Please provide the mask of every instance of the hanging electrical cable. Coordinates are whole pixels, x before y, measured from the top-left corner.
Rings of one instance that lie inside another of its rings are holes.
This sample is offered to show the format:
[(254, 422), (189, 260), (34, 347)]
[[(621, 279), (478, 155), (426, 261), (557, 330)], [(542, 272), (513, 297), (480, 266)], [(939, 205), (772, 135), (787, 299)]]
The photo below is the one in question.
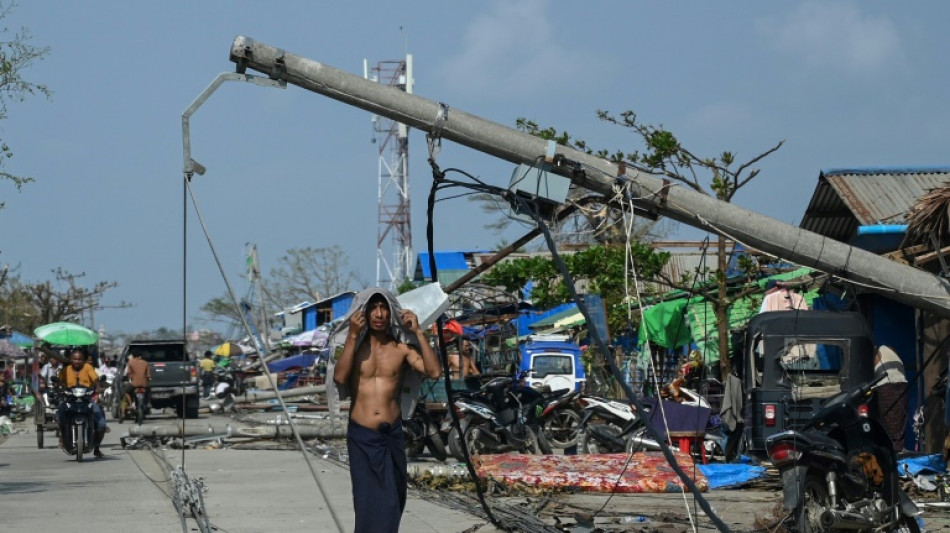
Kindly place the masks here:
[[(341, 521), (329, 499), (328, 494), (311, 460), (308, 450), (301, 437), (296, 424), (288, 409), (278, 388), (276, 381), (266, 364), (261, 364), (262, 368), (268, 380), (270, 387), (274, 390), (282, 412), (288, 423), (294, 437), (330, 513), (337, 528), (340, 533), (345, 531)], [(262, 361), (266, 359), (267, 349), (255, 336), (241, 307), (226, 274), (200, 210), (195, 193), (191, 185), (191, 180), (186, 177), (185, 182), (186, 191), (190, 195), (195, 212), (212, 254), (233, 304), (238, 313), (246, 333), (254, 340)]]
[[(553, 258), (558, 267), (562, 277), (585, 320), (588, 324), (592, 323), (590, 315), (583, 300), (577, 292), (572, 277), (558, 251), (548, 228), (536, 207), (524, 198), (506, 191), (509, 201), (516, 202), (519, 208), (530, 214), (541, 229)], [(715, 513), (691, 478), (681, 468), (670, 449), (660, 438), (656, 428), (649, 417), (643, 417), (643, 421), (649, 434), (660, 443), (663, 454), (670, 466), (681, 480), (696, 497), (700, 505), (719, 530), (723, 532), (730, 531), (728, 527)], [(591, 333), (598, 350), (606, 360), (615, 378), (617, 378), (629, 401), (635, 405), (638, 411), (642, 413), (646, 411), (641, 401), (633, 392), (628, 384), (620, 378), (620, 372), (613, 358), (609, 356), (606, 343), (596, 328), (591, 328)]]
[[(636, 301), (643, 302), (640, 288), (639, 277), (631, 246), (632, 231), (635, 215), (633, 200), (628, 187), (625, 185), (617, 187), (618, 191), (627, 193), (621, 196), (621, 201), (627, 200), (629, 208), (621, 210), (624, 219), (625, 239), (625, 285), (627, 276), (626, 269), (629, 265), (634, 282)], [(698, 526), (690, 510), (685, 491), (681, 491), (688, 519), (695, 533)], [(665, 427), (669, 429), (669, 423), (663, 401), (657, 401)], [(684, 322), (686, 307), (684, 307), (684, 312), (680, 315), (676, 334), (673, 338), (679, 339), (679, 334)], [(656, 365), (651, 356), (649, 363), (653, 369), (654, 382), (656, 380)], [(643, 342), (649, 345), (648, 329), (644, 329), (645, 335)], [(668, 430), (667, 433), (666, 445), (671, 447), (672, 443)], [(629, 298), (629, 287), (627, 290), (625, 296)], [(659, 385), (655, 384), (656, 390), (659, 391)], [(694, 477), (696, 467), (694, 461)], [(629, 222), (626, 221), (629, 214)]]
[[(427, 214), (426, 237), (430, 271), (433, 281), (438, 279), (437, 263), (435, 259), (434, 246), (434, 212), (437, 191), (447, 184), (445, 174), (439, 167), (436, 161), (436, 157), (441, 146), (436, 137), (431, 134), (427, 136), (429, 152), (428, 161), (432, 170), (432, 182), (427, 201)], [(444, 320), (441, 316), (436, 319), (437, 341), (439, 348), (439, 358), (442, 368), (444, 383), (452, 424), (459, 437), (461, 449), (466, 457), (470, 457), (467, 440), (463, 437), (460, 421), (455, 408), (455, 401), (447, 355), (447, 348), (444, 336)], [(506, 531), (512, 530), (504, 525), (494, 515), (485, 498), (484, 490), (478, 478), (477, 473), (471, 461), (466, 461), (466, 467), (470, 477), (474, 482), (476, 492), (481, 506), (490, 522), (495, 526)]]
[[(536, 205), (519, 195), (513, 193), (507, 189), (488, 185), (467, 173), (458, 169), (441, 170), (434, 159), (440, 145), (430, 136), (428, 140), (430, 151), (429, 163), (433, 171), (433, 185), (430, 191), (427, 213), (427, 235), (430, 271), (435, 275), (436, 267), (433, 250), (432, 225), (436, 191), (449, 186), (463, 186), (482, 192), (498, 195), (505, 199), (516, 211), (529, 214), (543, 234), (548, 247), (570, 293), (588, 324), (592, 323), (586, 306), (578, 294), (572, 278), (558, 252), (552, 236)], [(716, 515), (691, 478), (681, 468), (668, 446), (660, 442), (664, 457), (684, 484), (694, 495), (700, 506), (718, 529), (725, 533), (730, 531), (727, 525)], [(625, 381), (620, 378), (620, 372), (612, 358), (609, 357), (605, 342), (596, 330), (592, 329), (592, 335), (599, 351), (603, 354), (614, 376), (621, 384), (628, 399), (641, 413), (647, 411)], [(459, 172), (476, 183), (467, 183), (448, 180), (444, 175), (450, 171)], [(491, 514), (483, 494), (476, 483), (479, 499), (485, 512), (496, 526), (502, 527)], [(444, 354), (443, 325), (441, 318), (436, 322), (440, 349)], [(646, 416), (644, 422), (651, 437), (659, 441), (657, 429)], [(446, 394), (452, 406), (454, 399), (450, 381), (446, 380)], [(460, 432), (459, 421), (455, 411), (450, 408), (453, 425)], [(441, 356), (444, 375), (448, 376), (448, 365), (445, 357)], [(477, 481), (477, 474), (469, 463), (468, 467), (470, 476)], [(463, 438), (461, 444), (465, 454), (469, 453)]]

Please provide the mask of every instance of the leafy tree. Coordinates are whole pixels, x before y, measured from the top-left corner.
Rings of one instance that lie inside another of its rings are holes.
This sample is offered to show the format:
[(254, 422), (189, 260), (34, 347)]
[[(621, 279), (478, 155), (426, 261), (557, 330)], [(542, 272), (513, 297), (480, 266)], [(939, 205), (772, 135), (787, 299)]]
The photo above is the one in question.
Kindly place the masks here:
[[(619, 116), (600, 109), (597, 114), (600, 119), (629, 130), (643, 147), (632, 152), (600, 150), (594, 151), (582, 140), (574, 139), (566, 132), (550, 127), (542, 127), (532, 121), (522, 118), (517, 119), (518, 128), (545, 139), (549, 139), (638, 171), (659, 175), (725, 202), (730, 202), (736, 193), (759, 174), (759, 169), (753, 167), (780, 148), (784, 140), (743, 163), (737, 163), (736, 154), (726, 151), (715, 157), (700, 157), (684, 147), (673, 133), (664, 128), (640, 122), (633, 111), (622, 112)], [(703, 291), (699, 294), (710, 303), (716, 315), (719, 353), (728, 355), (728, 307), (745, 292), (729, 292), (725, 273), (727, 265), (726, 236), (719, 233), (716, 269), (708, 272), (696, 272), (697, 276), (709, 276), (716, 284), (715, 291)], [(665, 280), (664, 281), (677, 289), (692, 290), (690, 280)], [(729, 371), (729, 358), (724, 356), (719, 359), (724, 373)], [(745, 262), (746, 274), (750, 276), (755, 265)]]
[[(611, 331), (620, 331), (628, 327), (626, 295), (624, 281), (626, 260), (624, 247), (619, 245), (598, 245), (576, 252), (561, 255), (567, 269), (577, 284), (583, 286), (586, 292), (599, 294), (604, 300), (607, 311), (608, 325)], [(481, 278), (482, 283), (504, 287), (507, 291), (516, 293), (529, 281), (533, 281), (531, 299), (534, 306), (543, 309), (572, 301), (569, 290), (552, 258), (535, 256), (514, 259), (497, 264)], [(666, 252), (657, 252), (642, 243), (631, 243), (631, 250), (639, 275), (648, 277), (657, 276), (671, 255)]]
[(0, 287), (0, 306), (4, 309), (5, 323), (15, 329), (23, 331), (31, 331), (41, 325), (59, 321), (93, 324), (95, 311), (107, 308), (122, 308), (131, 307), (128, 303), (122, 302), (114, 306), (106, 306), (102, 304), (102, 299), (108, 291), (118, 286), (116, 282), (99, 281), (89, 287), (83, 286), (81, 280), (85, 277), (85, 273), (73, 274), (62, 268), (53, 269), (54, 280), (35, 282), (25, 282), (15, 275), (6, 277)]
[[(22, 28), (14, 32), (5, 26), (0, 31), (5, 37), (0, 37), (0, 121), (8, 117), (9, 105), (13, 102), (22, 101), (29, 95), (40, 94), (48, 98), (52, 93), (45, 85), (33, 83), (23, 78), (23, 72), (36, 62), (43, 59), (49, 52), (49, 47), (37, 47), (29, 43), (32, 36), (28, 29)], [(5, 169), (6, 162), (15, 155), (6, 138), (0, 137), (0, 178), (12, 182), (19, 191), (25, 183), (33, 182), (32, 178), (16, 175)], [(5, 19), (16, 6), (16, 2), (11, 0), (0, 0), (0, 20)], [(5, 204), (0, 202), (0, 209)]]

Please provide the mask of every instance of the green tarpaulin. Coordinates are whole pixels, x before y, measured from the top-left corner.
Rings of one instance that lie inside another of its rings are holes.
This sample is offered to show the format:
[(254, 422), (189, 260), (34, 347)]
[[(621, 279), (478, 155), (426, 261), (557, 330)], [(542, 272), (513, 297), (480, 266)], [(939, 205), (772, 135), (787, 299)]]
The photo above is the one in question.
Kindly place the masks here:
[(643, 310), (640, 324), (639, 337), (641, 342), (648, 340), (654, 344), (668, 348), (676, 348), (690, 343), (690, 331), (684, 315), (684, 310), (687, 304), (688, 299), (679, 299), (658, 304)]
[[(707, 301), (695, 301), (690, 306), (688, 314), (692, 341), (696, 344), (699, 351), (703, 354), (705, 364), (709, 364), (719, 361), (718, 336), (714, 307)], [(741, 328), (758, 312), (761, 304), (761, 295), (739, 298), (727, 311), (728, 321), (730, 330)]]
[[(643, 310), (639, 333), (640, 342), (649, 341), (657, 345), (670, 349), (694, 343), (703, 355), (707, 364), (719, 361), (718, 337), (714, 310), (710, 303), (700, 298), (682, 298), (663, 302)], [(737, 300), (728, 310), (729, 329), (733, 330), (745, 326), (752, 317), (759, 312), (763, 294), (754, 294)], [(809, 276), (814, 272), (808, 268), (801, 268), (797, 270), (771, 276), (756, 281), (763, 289), (769, 281), (789, 281)], [(802, 294), (809, 306), (817, 295), (817, 290)]]
[[(718, 343), (718, 335), (713, 307), (709, 302), (695, 301), (691, 303), (688, 315), (692, 340), (703, 355), (706, 364), (718, 362), (720, 358)], [(752, 317), (759, 313), (763, 298), (763, 294), (754, 294), (737, 300), (728, 310), (729, 331), (744, 327)], [(769, 280), (787, 281), (812, 273), (810, 269), (805, 268), (759, 280), (759, 284), (764, 288)], [(818, 296), (817, 289), (801, 294), (811, 309), (813, 300)], [(732, 349), (731, 337), (728, 346)]]

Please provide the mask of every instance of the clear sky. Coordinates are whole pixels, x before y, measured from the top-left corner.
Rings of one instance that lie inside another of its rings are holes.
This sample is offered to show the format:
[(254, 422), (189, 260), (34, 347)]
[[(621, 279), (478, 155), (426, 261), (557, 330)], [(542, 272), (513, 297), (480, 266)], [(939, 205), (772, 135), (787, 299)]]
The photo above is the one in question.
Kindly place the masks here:
[[(243, 35), (359, 75), (363, 64), (415, 56), (415, 93), (508, 126), (519, 116), (562, 128), (598, 147), (632, 149), (633, 136), (596, 118), (596, 109), (635, 110), (644, 121), (664, 124), (693, 152), (711, 156), (730, 149), (744, 161), (784, 139), (787, 145), (760, 164), (761, 176), (736, 196), (735, 203), (797, 225), (823, 168), (851, 167), (947, 166), (948, 74), (946, 23), (950, 4), (935, 2), (844, 1), (838, 2), (559, 2), (540, 0), (457, 2), (202, 1), (23, 1), (5, 22), (9, 28), (29, 27), (34, 45), (51, 47), (49, 56), (23, 74), (55, 92), (50, 101), (38, 97), (13, 105), (0, 135), (14, 150), (9, 171), (37, 179), (17, 194), (11, 184), (0, 183), (1, 262), (16, 266), (27, 281), (47, 280), (56, 266), (87, 274), (89, 284), (103, 279), (119, 282), (102, 303), (132, 302), (133, 308), (98, 312), (95, 327), (124, 331), (181, 326), (184, 307), (190, 323), (201, 325), (197, 309), (225, 287), (191, 211), (189, 220), (187, 269), (183, 269), (181, 113), (220, 72), (234, 71), (227, 54), (235, 36)], [(216, 92), (192, 120), (192, 151), (209, 172), (194, 182), (199, 204), (229, 277), (241, 293), (244, 243), (257, 243), (265, 273), (288, 248), (342, 246), (363, 281), (375, 282), (378, 155), (368, 113), (295, 87), (283, 91), (231, 83)], [(501, 236), (482, 229), (488, 220), (472, 202), (456, 200), (437, 207), (436, 248), (449, 249), (490, 248), (523, 232), (519, 227)], [(414, 131), (409, 141), (414, 249), (424, 251), (425, 200), (430, 182), (423, 134)], [(496, 184), (506, 184), (512, 165), (462, 147), (446, 145), (438, 159)], [(706, 234), (683, 228), (672, 236), (699, 239)]]

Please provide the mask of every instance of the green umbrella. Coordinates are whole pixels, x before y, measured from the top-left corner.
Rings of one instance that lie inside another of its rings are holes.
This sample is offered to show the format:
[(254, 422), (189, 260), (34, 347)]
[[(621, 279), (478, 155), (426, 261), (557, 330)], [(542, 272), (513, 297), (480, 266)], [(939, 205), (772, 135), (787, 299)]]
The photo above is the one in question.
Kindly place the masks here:
[(65, 322), (57, 322), (38, 327), (34, 331), (35, 336), (41, 340), (53, 345), (73, 346), (92, 345), (98, 341), (98, 336), (96, 332), (85, 327), (76, 324)]

